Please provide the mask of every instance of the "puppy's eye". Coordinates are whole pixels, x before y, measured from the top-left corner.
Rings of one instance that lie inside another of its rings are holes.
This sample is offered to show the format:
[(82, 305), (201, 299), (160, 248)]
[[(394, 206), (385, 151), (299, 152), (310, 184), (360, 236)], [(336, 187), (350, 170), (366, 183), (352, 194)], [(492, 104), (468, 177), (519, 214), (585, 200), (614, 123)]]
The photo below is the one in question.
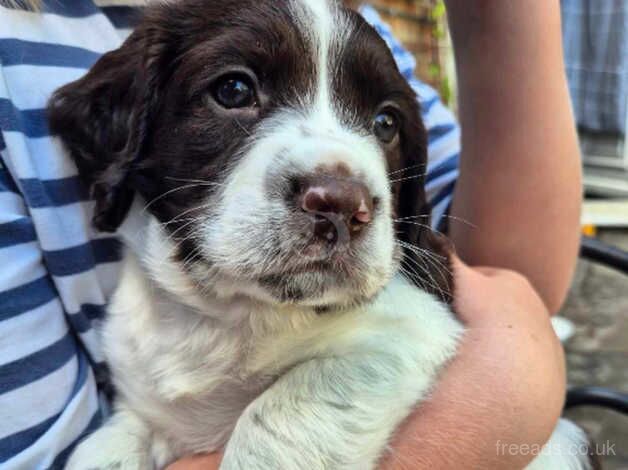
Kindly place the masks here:
[(376, 116), (373, 123), (373, 132), (383, 143), (390, 143), (395, 137), (399, 130), (399, 121), (396, 115), (389, 111), (383, 111)]
[(213, 88), (213, 94), (216, 101), (222, 106), (228, 109), (250, 107), (256, 105), (256, 98), (253, 84), (251, 79), (247, 76), (243, 74), (231, 74), (218, 79)]

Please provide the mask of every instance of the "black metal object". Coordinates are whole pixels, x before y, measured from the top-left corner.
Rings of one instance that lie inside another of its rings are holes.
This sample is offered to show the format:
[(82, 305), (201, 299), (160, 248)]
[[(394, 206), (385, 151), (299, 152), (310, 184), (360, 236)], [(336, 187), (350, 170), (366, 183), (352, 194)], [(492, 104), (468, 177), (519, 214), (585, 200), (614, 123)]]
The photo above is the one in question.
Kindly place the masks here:
[[(612, 410), (623, 414), (628, 415), (628, 393), (624, 393), (614, 390), (600, 387), (588, 386), (586, 387), (570, 387), (567, 392), (565, 407), (567, 409), (582, 406), (590, 406), (599, 407)], [(585, 259), (617, 270), (628, 275), (628, 253), (616, 247), (611, 246), (593, 237), (583, 236), (581, 243), (581, 249), (580, 256)]]
[(568, 409), (581, 406), (591, 406), (600, 407), (628, 415), (628, 394), (605, 388), (597, 387), (573, 387), (568, 389), (565, 409)]
[(581, 251), (580, 253), (582, 258), (592, 261), (617, 270), (628, 275), (628, 252), (622, 250), (616, 247), (611, 246), (593, 237), (583, 236), (581, 243)]

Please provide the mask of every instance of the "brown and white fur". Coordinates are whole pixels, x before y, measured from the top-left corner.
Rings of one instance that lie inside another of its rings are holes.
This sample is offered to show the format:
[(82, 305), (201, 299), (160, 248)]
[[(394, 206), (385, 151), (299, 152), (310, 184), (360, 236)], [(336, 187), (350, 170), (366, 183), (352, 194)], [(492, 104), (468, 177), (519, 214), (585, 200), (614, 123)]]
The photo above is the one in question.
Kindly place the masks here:
[[(223, 469), (367, 469), (375, 467), (396, 427), (427, 394), (444, 365), (454, 357), (463, 328), (448, 307), (452, 288), (445, 245), (431, 233), (422, 177), (426, 163), (426, 139), (414, 94), (398, 71), (385, 44), (358, 15), (327, 0), (183, 0), (149, 7), (143, 22), (120, 49), (106, 54), (84, 78), (59, 90), (50, 102), (50, 128), (61, 137), (96, 199), (94, 222), (100, 230), (119, 230), (128, 247), (120, 282), (103, 329), (103, 342), (118, 394), (114, 414), (105, 425), (79, 445), (66, 467), (73, 470), (161, 468), (181, 456), (224, 449)], [(587, 460), (565, 452), (538, 457), (531, 469), (588, 469)], [(347, 220), (339, 208), (323, 208), (332, 189), (341, 194), (334, 201), (344, 205), (343, 197), (360, 197), (355, 219)], [(567, 446), (585, 443), (583, 434), (563, 421), (551, 441)], [(253, 90), (253, 97), (225, 107), (224, 96), (237, 92), (240, 100), (243, 87)], [(387, 129), (374, 131), (376, 119), (384, 119)], [(313, 211), (308, 205), (310, 195), (320, 196)]]

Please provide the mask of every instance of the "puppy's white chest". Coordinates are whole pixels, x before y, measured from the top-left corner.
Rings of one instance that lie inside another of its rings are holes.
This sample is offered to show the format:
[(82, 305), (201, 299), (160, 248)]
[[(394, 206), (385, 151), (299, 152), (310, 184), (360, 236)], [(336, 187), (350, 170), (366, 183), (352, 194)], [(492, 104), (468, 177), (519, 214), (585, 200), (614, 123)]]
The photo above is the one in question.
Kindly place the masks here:
[[(359, 309), (337, 313), (318, 315), (312, 311), (293, 309), (276, 310), (247, 302), (214, 303), (215, 315), (201, 315), (149, 288), (132, 257), (126, 264), (122, 281), (110, 308), (111, 313), (104, 330), (105, 347), (118, 389), (125, 402), (146, 421), (176, 454), (213, 451), (225, 445), (244, 409), (282, 374), (297, 364), (319, 357), (340, 357), (389, 348), (403, 335), (403, 344), (411, 344), (400, 354), (412, 362), (422, 362), (422, 370), (431, 371), (421, 376), (417, 367), (416, 380), (422, 388), (428, 385), (438, 367), (454, 353), (456, 337), (460, 329), (446, 307), (429, 295), (400, 280), (393, 281), (373, 303)], [(417, 339), (408, 343), (408, 334)]]
[(111, 302), (108, 318), (103, 329), (103, 340), (106, 354), (120, 397), (160, 434), (169, 441), (169, 447), (184, 447), (186, 452), (193, 452), (218, 449), (225, 443), (242, 409), (268, 384), (266, 380), (247, 376), (244, 367), (250, 343), (251, 330), (241, 321), (247, 314), (237, 302), (227, 306), (215, 305), (226, 320), (226, 326), (220, 327), (217, 320), (201, 315), (179, 302), (174, 302), (168, 295), (154, 289), (142, 274), (137, 261), (133, 256), (127, 256), (120, 285)]

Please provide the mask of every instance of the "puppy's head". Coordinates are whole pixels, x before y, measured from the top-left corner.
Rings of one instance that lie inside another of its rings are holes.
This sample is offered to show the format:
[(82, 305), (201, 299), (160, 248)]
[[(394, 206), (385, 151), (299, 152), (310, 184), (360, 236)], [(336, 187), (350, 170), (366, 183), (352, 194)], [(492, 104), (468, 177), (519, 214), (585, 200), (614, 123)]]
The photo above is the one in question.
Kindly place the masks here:
[(357, 14), (325, 0), (182, 0), (148, 8), (145, 18), (121, 48), (103, 56), (85, 77), (58, 90), (49, 104), (50, 128), (63, 139), (96, 201), (94, 223), (98, 229), (113, 231), (122, 223), (136, 193), (148, 204), (148, 211), (163, 226), (161, 237), (173, 250), (172, 261), (203, 290), (229, 285), (230, 292), (274, 302), (289, 302), (320, 307), (349, 304), (372, 297), (400, 268), (424, 289), (448, 293), (450, 281), (439, 257), (445, 253), (431, 234), (422, 176), (426, 167), (426, 137), (414, 94), (398, 71), (386, 44)]

